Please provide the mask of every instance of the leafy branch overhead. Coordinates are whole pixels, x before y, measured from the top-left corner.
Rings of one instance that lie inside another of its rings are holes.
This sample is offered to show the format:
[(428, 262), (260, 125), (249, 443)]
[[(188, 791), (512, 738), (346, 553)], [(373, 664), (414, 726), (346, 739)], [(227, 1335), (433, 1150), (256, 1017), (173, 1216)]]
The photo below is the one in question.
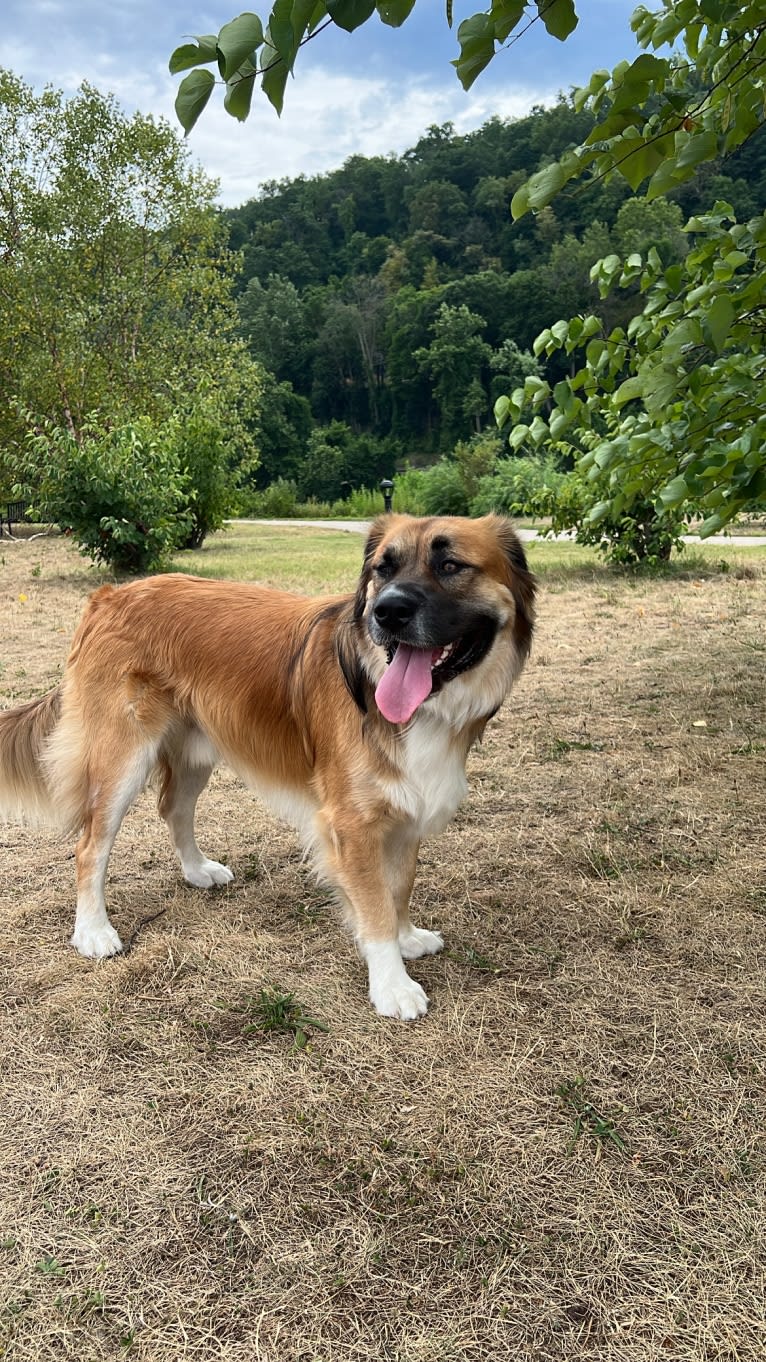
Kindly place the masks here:
[[(657, 250), (631, 255), (623, 262), (615, 254), (597, 262), (592, 272), (603, 299), (615, 288), (645, 294), (645, 306), (626, 326), (606, 331), (597, 316), (576, 317), (545, 329), (535, 341), (535, 354), (578, 356), (581, 367), (552, 387), (541, 377), (530, 377), (510, 397), (499, 397), (494, 410), (500, 426), (511, 425), (510, 446), (558, 444), (578, 458), (578, 466), (596, 493), (585, 520), (590, 527), (621, 516), (637, 500), (654, 495), (659, 513), (686, 514), (690, 506), (705, 516), (701, 534), (718, 532), (736, 513), (766, 500), (766, 427), (764, 337), (766, 318), (763, 263), (766, 258), (766, 220), (762, 215), (743, 225), (734, 222), (730, 205), (718, 202), (712, 212), (690, 220), (686, 227), (694, 243), (684, 261), (664, 268)], [(531, 423), (523, 419), (523, 408), (535, 412)]]
[[(190, 71), (180, 84), (175, 106), (178, 119), (187, 134), (192, 129), (208, 102), (217, 82), (213, 71), (205, 68), (217, 66), (220, 81), (225, 85), (224, 107), (232, 116), (243, 122), (249, 115), (254, 88), (258, 83), (277, 113), (281, 113), (287, 79), (293, 70), (298, 50), (331, 23), (351, 33), (375, 15), (389, 27), (401, 27), (415, 6), (413, 0), (276, 0), (265, 26), (257, 14), (245, 12), (225, 25), (217, 35), (198, 36), (175, 49), (168, 65), (172, 74)], [(516, 30), (515, 42), (531, 24), (539, 20), (551, 35), (563, 41), (575, 28), (578, 21), (573, 0), (495, 0), (489, 12), (477, 14), (463, 21), (456, 32), (461, 53), (453, 64), (466, 91)], [(447, 0), (446, 21), (452, 28), (452, 0)]]
[[(764, 78), (766, 74), (766, 6), (759, 0), (744, 4), (737, 0), (667, 0), (657, 13), (640, 6), (633, 12), (631, 27), (643, 51), (633, 62), (623, 61), (612, 72), (597, 70), (587, 86), (572, 94), (576, 110), (587, 107), (600, 118), (583, 143), (530, 178), (516, 193), (510, 206), (514, 218), (547, 205), (568, 182), (584, 177), (601, 179), (619, 172), (635, 192), (643, 185), (647, 199), (658, 198), (694, 176), (702, 163), (726, 157), (757, 131), (764, 121)], [(663, 47), (671, 49), (666, 57), (655, 55)]]

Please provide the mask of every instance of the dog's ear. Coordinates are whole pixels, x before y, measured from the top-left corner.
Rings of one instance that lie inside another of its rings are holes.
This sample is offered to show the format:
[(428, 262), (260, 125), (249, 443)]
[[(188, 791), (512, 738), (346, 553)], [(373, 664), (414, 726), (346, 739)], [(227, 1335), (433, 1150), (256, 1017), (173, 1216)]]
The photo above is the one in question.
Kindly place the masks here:
[(534, 605), (536, 590), (536, 579), (529, 569), (524, 548), (511, 522), (503, 516), (492, 515), (488, 518), (497, 536), (504, 558), (507, 570), (507, 584), (513, 596), (516, 607), (516, 621), (514, 627), (517, 645), (522, 655), (526, 655), (530, 648), (535, 616)]
[(362, 618), (367, 600), (367, 591), (370, 579), (372, 560), (388, 527), (390, 518), (384, 515), (376, 519), (369, 530), (365, 546), (362, 569), (355, 597), (353, 612), (354, 618), (357, 622)]

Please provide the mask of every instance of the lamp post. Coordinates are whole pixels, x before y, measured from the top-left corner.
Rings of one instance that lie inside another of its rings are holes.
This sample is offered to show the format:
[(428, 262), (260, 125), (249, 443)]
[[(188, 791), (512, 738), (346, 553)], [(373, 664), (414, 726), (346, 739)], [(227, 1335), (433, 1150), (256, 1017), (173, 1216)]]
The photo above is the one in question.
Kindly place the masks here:
[(384, 498), (384, 508), (386, 513), (392, 512), (393, 481), (389, 479), (382, 479), (380, 485)]

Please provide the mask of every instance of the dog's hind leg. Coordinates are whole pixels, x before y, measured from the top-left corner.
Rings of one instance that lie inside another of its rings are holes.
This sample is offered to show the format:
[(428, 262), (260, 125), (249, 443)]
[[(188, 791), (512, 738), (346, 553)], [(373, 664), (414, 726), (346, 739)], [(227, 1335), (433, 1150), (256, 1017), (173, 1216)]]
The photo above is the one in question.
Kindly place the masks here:
[(105, 908), (105, 884), (108, 861), (115, 839), (127, 810), (144, 787), (156, 760), (156, 745), (152, 742), (133, 752), (117, 776), (104, 760), (102, 769), (92, 768), (89, 774), (90, 792), (87, 801), (82, 834), (76, 846), (77, 906), (74, 932), (70, 942), (82, 955), (100, 958), (119, 953), (123, 947), (118, 934), (110, 922)]
[(191, 884), (200, 888), (207, 888), (228, 883), (234, 878), (233, 873), (226, 865), (210, 859), (203, 854), (197, 844), (194, 827), (196, 804), (214, 769), (214, 763), (195, 751), (192, 743), (188, 740), (185, 745), (163, 752), (160, 762), (161, 784), (158, 806), (161, 816), (167, 824), (172, 844), (180, 862), (184, 878)]

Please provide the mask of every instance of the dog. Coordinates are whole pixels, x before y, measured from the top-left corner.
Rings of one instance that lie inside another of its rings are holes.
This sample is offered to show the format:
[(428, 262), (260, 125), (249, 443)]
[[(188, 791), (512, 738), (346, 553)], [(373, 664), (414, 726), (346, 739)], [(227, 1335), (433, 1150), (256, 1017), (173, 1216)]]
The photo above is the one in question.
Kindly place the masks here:
[(411, 924), (409, 907), (420, 840), (444, 830), (466, 794), (465, 759), (522, 669), (532, 641), (535, 584), (512, 524), (500, 516), (417, 518), (389, 513), (373, 523), (367, 540), (356, 594), (321, 599), (245, 584), (168, 573), (98, 590), (90, 597), (74, 637), (61, 684), (45, 696), (0, 714), (0, 814), (52, 824), (80, 833), (76, 849), (77, 905), (72, 945), (86, 957), (106, 957), (122, 951), (122, 942), (107, 916), (104, 894), (108, 859), (123, 817), (152, 775), (158, 780), (158, 806), (187, 882), (203, 888), (229, 883), (233, 871), (201, 853), (194, 834), (195, 806), (215, 766), (222, 760), (297, 829), (322, 881), (333, 887), (368, 967), (370, 1000), (379, 1014), (411, 1021), (427, 1012), (428, 999), (403, 962), (441, 950), (442, 936)]

